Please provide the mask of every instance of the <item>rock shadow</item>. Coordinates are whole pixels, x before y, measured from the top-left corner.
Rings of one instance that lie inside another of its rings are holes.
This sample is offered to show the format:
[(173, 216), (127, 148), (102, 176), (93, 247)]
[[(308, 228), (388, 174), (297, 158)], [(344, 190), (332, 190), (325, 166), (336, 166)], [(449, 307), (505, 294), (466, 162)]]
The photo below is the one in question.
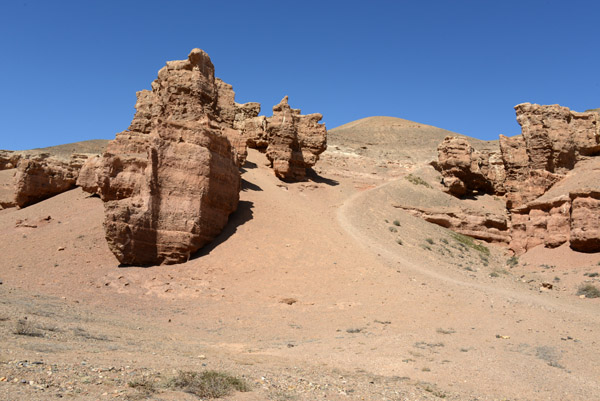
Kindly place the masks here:
[(253, 162), (246, 160), (244, 164), (241, 168), (242, 172), (245, 172), (245, 170), (252, 169), (253, 169), (257, 168), (257, 164)]
[(254, 203), (250, 201), (239, 201), (237, 210), (229, 216), (229, 219), (227, 224), (221, 233), (213, 241), (206, 245), (190, 257), (190, 261), (209, 254), (213, 250), (232, 236), (236, 232), (238, 227), (253, 219), (253, 214), (252, 210)]
[(253, 191), (263, 191), (261, 187), (242, 178), (241, 183), (241, 190), (244, 191), (252, 190)]
[(331, 186), (335, 186), (339, 185), (339, 182), (335, 180), (321, 176), (314, 170), (311, 168), (307, 168), (307, 170), (306, 177), (311, 181), (316, 182), (314, 183), (325, 184)]

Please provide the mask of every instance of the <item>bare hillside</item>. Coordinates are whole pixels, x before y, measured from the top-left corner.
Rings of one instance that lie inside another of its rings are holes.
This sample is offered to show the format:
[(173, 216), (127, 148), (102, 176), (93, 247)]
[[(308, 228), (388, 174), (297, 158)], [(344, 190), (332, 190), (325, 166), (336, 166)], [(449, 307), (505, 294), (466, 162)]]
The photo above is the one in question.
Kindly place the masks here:
[[(435, 155), (438, 142), (449, 132), (385, 116), (353, 122), (331, 131), (330, 146), (305, 182), (284, 183), (274, 176), (263, 154), (251, 150), (244, 168), (239, 207), (220, 236), (185, 263), (171, 266), (121, 267), (104, 240), (102, 202), (77, 188), (23, 209), (0, 210), (0, 335), (4, 342), (0, 358), (0, 399), (45, 400), (58, 397), (85, 400), (109, 399), (200, 400), (172, 384), (178, 371), (222, 370), (244, 380), (251, 391), (231, 394), (226, 400), (559, 400), (592, 400), (600, 394), (598, 340), (600, 299), (581, 298), (576, 294), (581, 283), (598, 284), (598, 256), (555, 248), (548, 263), (539, 249), (515, 261), (502, 247), (466, 238), (406, 213), (397, 204), (424, 204), (456, 208), (455, 200), (440, 192), (438, 173), (423, 163)], [(497, 199), (472, 199), (468, 208), (495, 211)]]

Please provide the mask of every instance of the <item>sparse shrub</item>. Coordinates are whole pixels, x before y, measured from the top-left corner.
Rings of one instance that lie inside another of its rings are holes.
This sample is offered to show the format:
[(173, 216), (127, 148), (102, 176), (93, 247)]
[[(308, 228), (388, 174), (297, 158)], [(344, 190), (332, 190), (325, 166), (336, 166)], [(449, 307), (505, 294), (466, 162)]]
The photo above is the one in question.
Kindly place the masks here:
[(513, 256), (508, 259), (506, 263), (510, 268), (512, 268), (518, 265), (519, 262), (518, 257), (513, 255)]
[(425, 244), (424, 244), (420, 246), (422, 247), (422, 249), (430, 251), (432, 250), (430, 246)]
[(437, 328), (436, 331), (437, 333), (442, 334), (454, 334), (456, 332), (455, 330), (451, 328), (449, 329)]
[(23, 319), (19, 319), (16, 324), (15, 329), (13, 333), (17, 335), (20, 335), (34, 337), (43, 337), (44, 335), (34, 324), (27, 320)]
[(398, 238), (397, 237), (396, 242), (397, 244), (402, 245), (403, 245), (403, 243), (402, 239)]
[(390, 232), (396, 233), (398, 231), (396, 227), (390, 226), (389, 229)]
[(201, 373), (189, 371), (181, 371), (173, 378), (168, 381), (168, 387), (179, 389), (188, 393), (193, 394), (201, 398), (220, 398), (230, 394), (234, 390), (242, 392), (250, 391), (248, 384), (243, 380), (223, 372), (209, 370)]
[(426, 187), (427, 188), (431, 188), (433, 187), (421, 178), (410, 174), (405, 177), (409, 182), (410, 182), (415, 185), (421, 185)]
[(490, 273), (490, 277), (500, 277), (500, 275), (506, 274), (510, 273), (508, 271), (504, 269), (500, 269), (496, 268)]
[(449, 243), (447, 239), (443, 238), (440, 240), (440, 241), (445, 244), (448, 245)]
[(127, 383), (128, 386), (137, 390), (147, 395), (153, 393), (157, 391), (156, 386), (155, 380), (152, 378), (147, 376), (143, 376), (143, 377), (132, 380)]
[(363, 330), (360, 328), (350, 328), (346, 330), (347, 333), (356, 334), (354, 333), (359, 333)]
[(583, 284), (578, 288), (577, 295), (579, 296), (583, 295), (587, 298), (599, 298), (600, 296), (600, 289), (591, 284)]
[(430, 245), (434, 244), (434, 240), (430, 238), (427, 238), (425, 241), (430, 244), (432, 244)]
[(598, 277), (600, 274), (596, 272), (592, 272), (594, 273), (584, 273), (584, 276), (591, 277), (591, 278)]
[(456, 241), (465, 246), (472, 249), (476, 250), (485, 255), (489, 255), (490, 253), (489, 248), (481, 244), (475, 242), (474, 238), (455, 232), (451, 232), (450, 234)]
[(399, 221), (400, 220), (394, 220), (393, 223), (395, 226), (399, 226), (401, 225)]

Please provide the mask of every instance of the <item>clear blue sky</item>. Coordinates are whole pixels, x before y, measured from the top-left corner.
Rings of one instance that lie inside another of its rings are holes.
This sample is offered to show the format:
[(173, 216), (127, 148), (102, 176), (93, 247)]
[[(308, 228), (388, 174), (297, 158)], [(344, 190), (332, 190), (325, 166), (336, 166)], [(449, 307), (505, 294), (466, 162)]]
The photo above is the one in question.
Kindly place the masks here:
[(400, 117), (484, 139), (496, 139), (499, 134), (513, 135), (520, 132), (512, 106), (522, 102), (564, 105), (578, 111), (600, 107), (600, 1), (447, 1), (177, 1), (11, 0), (0, 4), (0, 149), (24, 149), (98, 138), (110, 138), (127, 128), (133, 116), (136, 90), (148, 89), (166, 60), (184, 59), (193, 47), (203, 48), (211, 57), (218, 77), (233, 85), (237, 102), (260, 101), (264, 114), (271, 115), (271, 107), (287, 94), (291, 104), (306, 113), (321, 112), (329, 129), (366, 116), (383, 115)]

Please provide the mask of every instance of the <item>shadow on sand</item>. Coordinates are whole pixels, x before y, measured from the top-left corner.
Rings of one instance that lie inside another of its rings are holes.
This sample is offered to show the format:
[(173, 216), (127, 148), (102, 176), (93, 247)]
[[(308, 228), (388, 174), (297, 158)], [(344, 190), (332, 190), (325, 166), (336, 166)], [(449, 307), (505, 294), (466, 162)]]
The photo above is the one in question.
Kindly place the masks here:
[(261, 187), (246, 180), (242, 178), (241, 183), (241, 190), (244, 191), (252, 190), (253, 191), (263, 191)]
[(339, 182), (335, 180), (320, 176), (318, 173), (311, 168), (307, 168), (307, 172), (306, 177), (311, 181), (316, 182), (314, 183), (325, 184), (331, 186), (335, 186), (339, 185)]
[(207, 255), (213, 250), (232, 236), (236, 232), (238, 227), (253, 219), (253, 214), (252, 210), (253, 206), (253, 202), (249, 201), (240, 201), (237, 210), (229, 216), (229, 219), (227, 224), (221, 233), (213, 241), (206, 245), (190, 257), (191, 260)]

